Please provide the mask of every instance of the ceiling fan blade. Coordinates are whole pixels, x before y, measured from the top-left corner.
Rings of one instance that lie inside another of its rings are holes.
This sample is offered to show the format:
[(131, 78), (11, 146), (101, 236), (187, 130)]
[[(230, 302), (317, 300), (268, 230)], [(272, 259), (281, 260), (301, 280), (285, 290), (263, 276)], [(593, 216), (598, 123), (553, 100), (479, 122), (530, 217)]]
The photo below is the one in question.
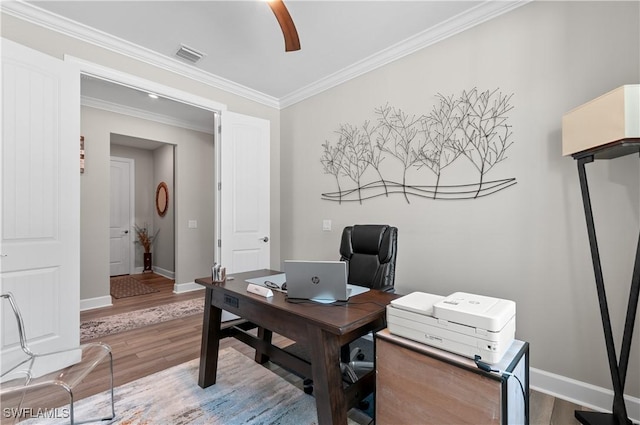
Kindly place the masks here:
[(283, 1), (281, 0), (269, 0), (268, 3), (271, 9), (275, 15), (283, 33), (285, 42), (285, 52), (300, 50), (300, 43), (297, 31), (293, 21)]

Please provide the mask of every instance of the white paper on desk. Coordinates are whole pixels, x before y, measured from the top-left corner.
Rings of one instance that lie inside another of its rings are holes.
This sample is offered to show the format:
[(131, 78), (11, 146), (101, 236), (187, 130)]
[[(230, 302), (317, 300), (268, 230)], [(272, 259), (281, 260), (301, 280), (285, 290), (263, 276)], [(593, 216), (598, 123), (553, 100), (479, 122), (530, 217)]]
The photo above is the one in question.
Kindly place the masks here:
[[(351, 284), (347, 284), (347, 288), (350, 290), (349, 294), (349, 298), (366, 292), (370, 290), (370, 288), (360, 286)], [(338, 300), (332, 299), (319, 299), (313, 298), (312, 301), (325, 304), (336, 302)]]
[[(264, 281), (269, 281), (275, 283), (281, 288), (286, 281), (286, 276), (283, 272), (282, 274), (270, 275), (262, 277), (249, 279), (245, 279), (246, 282), (261, 286), (267, 287)], [(280, 292), (284, 292), (283, 290), (278, 289)], [(273, 290), (277, 290), (275, 289), (269, 288)]]
[(351, 290), (349, 294), (350, 298), (351, 297), (370, 291), (370, 288), (352, 284), (347, 284), (347, 288)]

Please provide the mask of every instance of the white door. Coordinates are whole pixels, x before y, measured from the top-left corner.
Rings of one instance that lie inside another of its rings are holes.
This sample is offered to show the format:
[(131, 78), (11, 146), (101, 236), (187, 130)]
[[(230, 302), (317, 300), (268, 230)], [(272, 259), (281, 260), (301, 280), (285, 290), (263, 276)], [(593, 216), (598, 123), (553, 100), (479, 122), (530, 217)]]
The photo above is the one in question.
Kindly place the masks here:
[(270, 267), (270, 146), (270, 125), (269, 121), (226, 111), (222, 115), (221, 164), (221, 264), (227, 268), (227, 273), (236, 273)]
[[(80, 131), (80, 72), (75, 66), (2, 38), (2, 149), (0, 179), (0, 224), (1, 258), (0, 275), (2, 292), (12, 292), (23, 314), (27, 333), (35, 352), (59, 349), (77, 346), (79, 342), (80, 274), (80, 172), (79, 167)], [(1, 355), (3, 369), (20, 355), (14, 317), (8, 307), (3, 301), (1, 313), (2, 340)]]
[(132, 194), (133, 160), (126, 158), (111, 157), (110, 170), (110, 276), (115, 276), (129, 274), (131, 269), (132, 228), (131, 217)]

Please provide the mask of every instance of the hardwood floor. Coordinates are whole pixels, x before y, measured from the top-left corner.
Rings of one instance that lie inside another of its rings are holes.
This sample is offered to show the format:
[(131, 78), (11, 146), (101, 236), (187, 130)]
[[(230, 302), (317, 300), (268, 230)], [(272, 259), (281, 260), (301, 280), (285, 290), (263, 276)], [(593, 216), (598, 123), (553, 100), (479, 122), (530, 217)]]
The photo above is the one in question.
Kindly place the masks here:
[[(199, 357), (202, 326), (202, 314), (195, 315), (99, 338), (99, 340), (111, 345), (114, 361), (114, 386), (118, 386)], [(157, 289), (159, 292), (120, 299), (113, 299), (113, 306), (81, 312), (81, 321), (89, 320), (112, 315), (190, 299), (204, 299), (204, 290), (180, 294), (173, 294), (173, 281), (154, 274), (135, 276), (145, 283)], [(568, 402), (531, 390), (530, 399), (530, 425), (568, 425), (579, 424), (574, 418), (574, 410), (580, 407)], [(77, 400), (107, 390), (109, 386), (108, 369), (105, 365), (98, 368), (87, 382), (80, 384), (75, 394)], [(47, 396), (37, 395), (37, 399), (25, 400), (25, 406), (53, 407), (67, 404), (67, 399), (60, 397), (53, 397), (49, 393)], [(221, 341), (221, 348), (232, 347), (253, 359), (254, 349), (232, 338)], [(272, 364), (266, 364), (269, 368), (297, 387), (302, 389), (302, 382), (300, 378)], [(292, 342), (284, 337), (274, 334), (274, 342), (282, 347)]]
[[(100, 338), (99, 340), (111, 346), (114, 358), (114, 382), (116, 386), (126, 383), (199, 357), (202, 326), (202, 313)], [(187, 300), (194, 299), (204, 299), (204, 289), (181, 294), (173, 294), (173, 281), (154, 274), (149, 274), (135, 277), (159, 291), (154, 293), (121, 299), (113, 299), (113, 306), (81, 312), (81, 321)], [(221, 341), (221, 349), (230, 346), (252, 358), (254, 349), (231, 338)], [(285, 338), (280, 338), (279, 343), (283, 343)], [(93, 393), (101, 391), (97, 389)]]

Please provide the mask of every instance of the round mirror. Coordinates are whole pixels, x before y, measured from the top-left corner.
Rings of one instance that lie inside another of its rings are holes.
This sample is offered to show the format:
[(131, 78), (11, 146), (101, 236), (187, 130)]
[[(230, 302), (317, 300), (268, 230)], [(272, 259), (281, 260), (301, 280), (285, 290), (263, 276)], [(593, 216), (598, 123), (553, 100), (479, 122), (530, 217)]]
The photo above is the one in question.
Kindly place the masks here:
[(156, 208), (158, 213), (161, 217), (165, 215), (167, 211), (168, 207), (169, 196), (168, 192), (168, 188), (165, 182), (161, 182), (158, 186), (156, 192)]

